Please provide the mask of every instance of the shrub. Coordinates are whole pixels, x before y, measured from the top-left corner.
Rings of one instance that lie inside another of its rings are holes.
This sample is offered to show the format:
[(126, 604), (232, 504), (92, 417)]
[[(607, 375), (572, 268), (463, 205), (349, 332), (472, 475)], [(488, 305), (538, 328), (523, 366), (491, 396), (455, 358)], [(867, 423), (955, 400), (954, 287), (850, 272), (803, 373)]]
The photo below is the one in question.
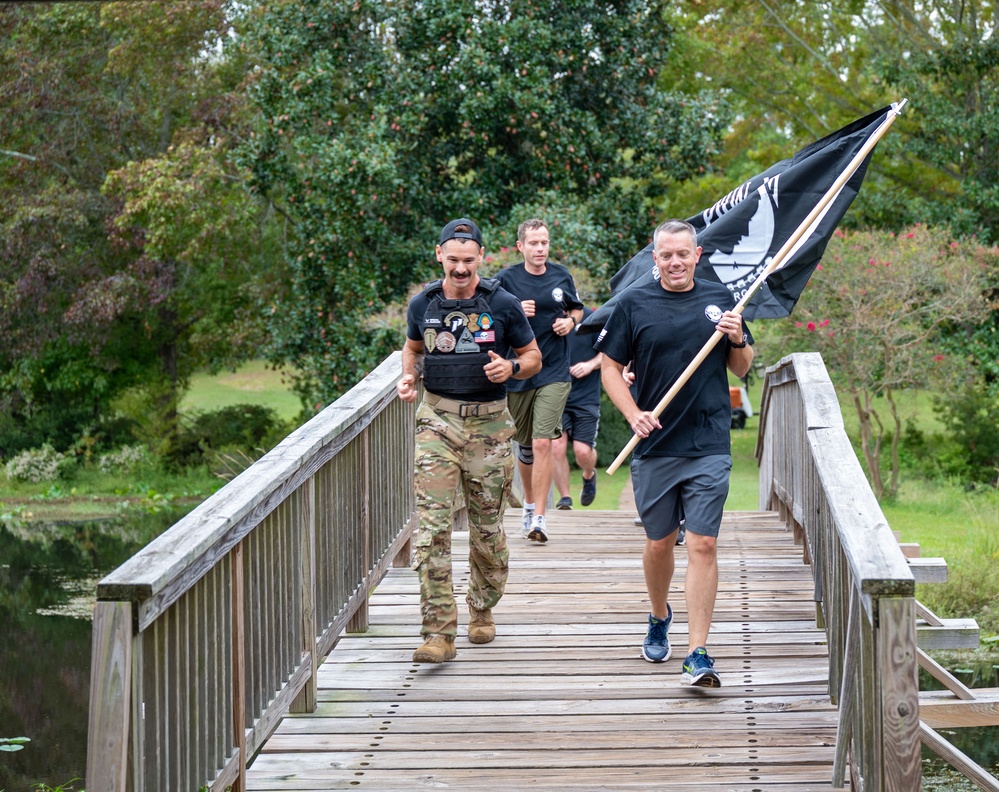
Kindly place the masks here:
[(996, 394), (982, 384), (968, 386), (961, 390), (936, 399), (936, 410), (955, 441), (956, 457), (948, 460), (947, 471), (967, 481), (999, 487), (999, 409), (996, 402)]
[(105, 474), (110, 474), (119, 472), (124, 473), (130, 472), (140, 466), (147, 464), (150, 460), (146, 447), (140, 444), (123, 446), (118, 449), (101, 455), (98, 459), (98, 469)]
[(51, 445), (45, 444), (39, 448), (24, 451), (12, 458), (5, 466), (5, 471), (8, 479), (37, 483), (66, 478), (71, 474), (75, 467), (74, 459), (56, 451)]
[(181, 431), (174, 460), (182, 465), (202, 464), (207, 461), (206, 455), (210, 450), (231, 452), (241, 449), (258, 457), (261, 449), (266, 450), (273, 446), (289, 432), (289, 425), (279, 419), (274, 409), (252, 404), (239, 404), (200, 414), (187, 421)]

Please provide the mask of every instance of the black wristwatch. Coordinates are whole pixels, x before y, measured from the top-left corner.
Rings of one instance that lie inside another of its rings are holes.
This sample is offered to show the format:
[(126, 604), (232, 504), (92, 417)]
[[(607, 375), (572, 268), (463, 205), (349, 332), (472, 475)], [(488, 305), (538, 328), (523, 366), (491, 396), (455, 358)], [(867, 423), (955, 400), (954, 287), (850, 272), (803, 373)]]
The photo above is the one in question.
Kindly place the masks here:
[(518, 360), (511, 360), (512, 368), (512, 372), (511, 376), (514, 376), (520, 373), (521, 368)]
[(744, 334), (744, 338), (742, 343), (737, 344), (730, 341), (730, 347), (734, 349), (741, 349), (746, 347), (748, 342)]

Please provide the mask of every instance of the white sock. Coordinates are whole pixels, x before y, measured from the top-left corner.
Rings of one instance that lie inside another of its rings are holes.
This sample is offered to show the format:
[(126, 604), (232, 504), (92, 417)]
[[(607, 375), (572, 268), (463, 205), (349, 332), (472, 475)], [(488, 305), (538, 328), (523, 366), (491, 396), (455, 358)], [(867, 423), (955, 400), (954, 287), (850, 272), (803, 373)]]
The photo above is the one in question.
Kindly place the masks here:
[(533, 513), (535, 510), (535, 503), (524, 503), (523, 510), (525, 514), (529, 513)]

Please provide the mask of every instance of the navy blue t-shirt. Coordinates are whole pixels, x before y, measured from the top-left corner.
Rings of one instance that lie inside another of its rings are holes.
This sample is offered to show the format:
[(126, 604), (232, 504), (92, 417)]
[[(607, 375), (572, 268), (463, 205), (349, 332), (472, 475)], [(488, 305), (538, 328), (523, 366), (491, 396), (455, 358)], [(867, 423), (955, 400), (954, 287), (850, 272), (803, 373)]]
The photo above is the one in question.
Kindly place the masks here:
[[(622, 365), (632, 361), (639, 409), (652, 411), (714, 333), (722, 312), (734, 308), (733, 294), (723, 285), (695, 278), (694, 288), (686, 292), (669, 292), (655, 280), (622, 292), (596, 344), (600, 351)], [(730, 453), (731, 405), (728, 388), (727, 364), (730, 342), (725, 336), (711, 351), (659, 417), (662, 428), (638, 442), (634, 456), (696, 457)], [(752, 341), (744, 322), (748, 343)]]
[[(489, 306), (488, 314), (456, 314), (455, 320), (462, 326), (458, 329), (471, 340), (466, 344), (467, 350), (460, 344), (455, 345), (444, 352), (442, 348), (433, 353), (458, 355), (465, 351), (475, 352), (474, 347), (481, 343), (487, 343), (499, 355), (508, 359), (516, 359), (515, 349), (527, 346), (535, 338), (518, 299), (501, 287), (497, 287), (491, 294), (484, 294), (481, 289), (477, 289), (477, 294), (483, 294)], [(442, 328), (425, 326), (425, 319), (430, 301), (426, 291), (422, 291), (410, 300), (407, 311), (407, 339), (424, 342), (426, 352), (426, 332), (435, 333)], [(504, 398), (508, 384), (516, 381), (510, 378), (506, 383), (488, 384), (484, 390), (460, 394), (441, 391), (438, 395), (461, 400), (486, 402)]]
[(495, 277), (505, 289), (522, 301), (535, 300), (535, 315), (529, 321), (542, 353), (542, 370), (529, 379), (508, 382), (508, 391), (521, 392), (539, 388), (550, 383), (570, 381), (568, 351), (566, 337), (556, 335), (552, 328), (554, 321), (565, 316), (569, 310), (583, 308), (573, 278), (565, 266), (548, 261), (544, 274), (534, 275), (528, 272), (523, 262), (500, 271)]
[[(565, 408), (583, 409), (599, 414), (601, 385), (600, 376), (600, 367), (581, 379), (572, 378), (572, 388)], [(591, 333), (583, 334), (573, 331), (568, 335), (569, 359), (570, 366), (580, 362), (589, 361), (600, 353), (593, 347), (594, 337)], [(592, 309), (584, 307), (583, 312), (583, 320), (593, 313)]]

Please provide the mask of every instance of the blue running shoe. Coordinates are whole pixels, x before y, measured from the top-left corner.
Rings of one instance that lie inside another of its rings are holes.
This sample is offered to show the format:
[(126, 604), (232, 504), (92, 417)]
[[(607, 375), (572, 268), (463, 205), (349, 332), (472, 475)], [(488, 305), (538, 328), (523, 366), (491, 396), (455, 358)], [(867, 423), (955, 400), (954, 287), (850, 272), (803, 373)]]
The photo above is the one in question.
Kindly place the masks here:
[(580, 501), (583, 506), (588, 506), (592, 504), (595, 498), (596, 492), (596, 471), (594, 471), (594, 475), (590, 479), (582, 478), (582, 488), (580, 497)]
[(681, 684), (703, 687), (721, 687), (720, 677), (713, 667), (714, 662), (704, 647), (698, 647), (688, 655), (684, 662), (681, 677)]
[(668, 632), (672, 619), (672, 609), (667, 605), (668, 612), (666, 619), (658, 619), (650, 614), (648, 630), (642, 647), (642, 656), (647, 662), (657, 663), (667, 661), (671, 655), (671, 649), (668, 638)]

